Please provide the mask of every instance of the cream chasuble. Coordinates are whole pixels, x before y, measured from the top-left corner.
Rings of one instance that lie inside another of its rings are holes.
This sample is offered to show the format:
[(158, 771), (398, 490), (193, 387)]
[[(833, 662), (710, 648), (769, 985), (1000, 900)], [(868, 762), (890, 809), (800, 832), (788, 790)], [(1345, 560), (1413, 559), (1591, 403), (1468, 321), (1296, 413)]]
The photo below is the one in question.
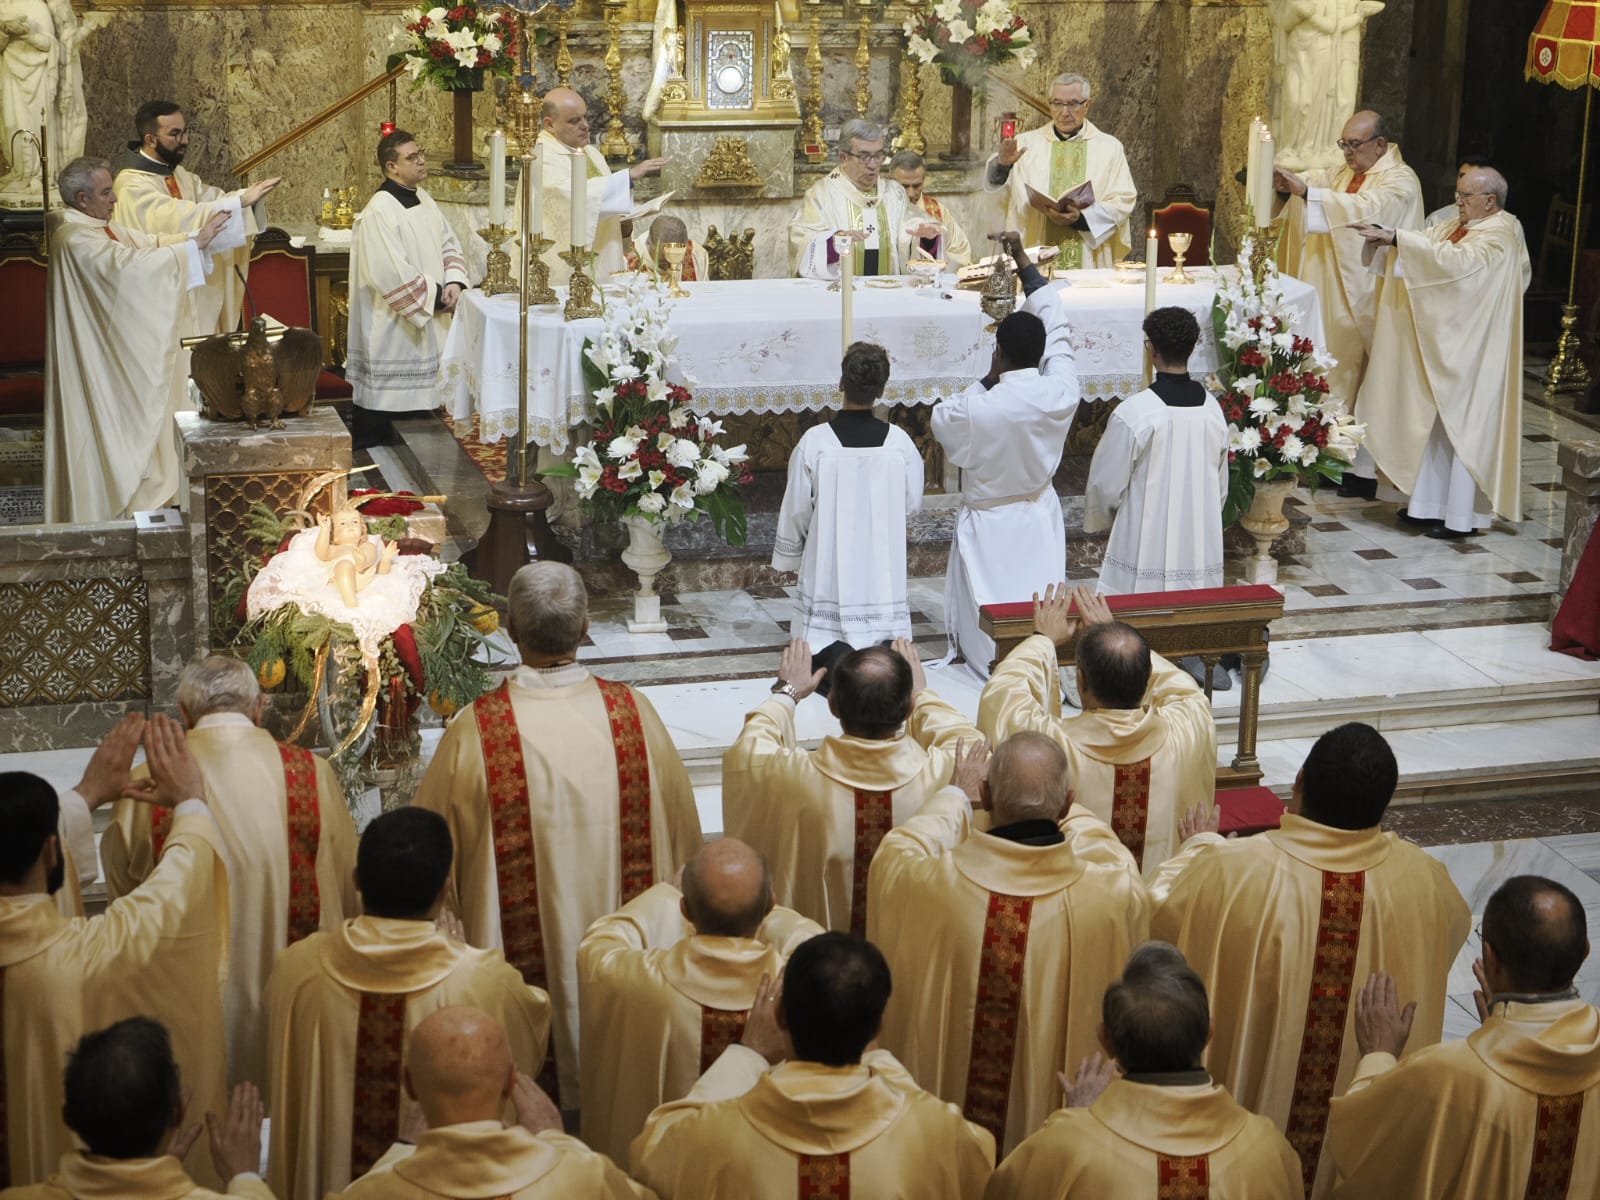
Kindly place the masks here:
[(524, 1074), (535, 1075), (545, 1058), (550, 1022), (549, 997), (526, 984), (498, 950), (478, 949), (450, 939), (431, 922), (360, 916), (331, 932), (317, 932), (287, 948), (279, 957), (266, 991), (269, 1027), (267, 1103), (272, 1122), (268, 1180), (274, 1193), (285, 1200), (316, 1200), (366, 1172), (396, 1140), (402, 1108), (402, 1069), (409, 1030), (440, 1008), (466, 1004), (481, 1009), (505, 1026), (514, 1063)]
[(1278, 254), (1281, 270), (1312, 285), (1319, 295), (1327, 345), (1318, 347), (1337, 361), (1327, 373), (1333, 396), (1351, 409), (1355, 405), (1374, 331), (1378, 280), (1361, 260), (1366, 241), (1349, 226), (1368, 222), (1399, 230), (1421, 230), (1424, 226), (1421, 186), (1415, 172), (1403, 162), (1398, 145), (1392, 145), (1376, 163), (1360, 176), (1344, 165), (1334, 171), (1315, 169), (1302, 176), (1309, 189), (1306, 197), (1290, 197), (1284, 209), (1284, 230)]
[[(1020, 134), (1015, 140), (1026, 153), (1012, 166), (1004, 182), (995, 182), (998, 159), (991, 155), (985, 174), (986, 191), (1006, 191), (1006, 229), (1021, 230), (1025, 245), (1058, 245), (1062, 253), (1055, 265), (1063, 269), (1111, 267), (1132, 249), (1128, 223), (1137, 203), (1137, 192), (1121, 142), (1086, 119), (1077, 134), (1062, 140), (1050, 123)], [(1028, 202), (1028, 185), (1054, 199), (1085, 181), (1092, 182), (1096, 202), (1081, 215), (1086, 228), (1080, 229), (1054, 224)]]
[(789, 259), (792, 273), (806, 278), (838, 279), (840, 269), (836, 253), (831, 251), (833, 233), (857, 229), (867, 234), (867, 240), (853, 244), (853, 268), (857, 277), (867, 273), (866, 250), (877, 252), (877, 275), (903, 274), (915, 240), (909, 231), (926, 221), (920, 209), (911, 204), (902, 186), (880, 176), (875, 193), (866, 195), (837, 168), (807, 188), (799, 211), (789, 223)]
[(46, 522), (102, 522), (174, 502), (183, 479), (173, 418), (176, 412), (193, 410), (186, 392), (187, 354), (177, 346), (188, 292), (204, 283), (203, 255), (189, 238), (158, 245), (156, 239), (69, 208), (51, 214), (51, 259), (47, 279), (48, 328), (45, 415), (44, 513)]
[[(518, 667), (509, 682), (451, 720), (413, 801), (446, 817), (454, 840), (456, 908), (472, 944), (499, 947), (529, 982), (548, 990), (553, 1008), (552, 1044), (563, 1108), (579, 1108), (577, 948), (588, 926), (657, 882), (670, 880), (703, 844), (691, 783), (670, 736), (647, 698), (637, 690), (595, 680), (580, 666), (552, 673)], [(630, 698), (638, 726), (626, 723)], [(486, 777), (486, 756), (493, 761), (493, 779)]]
[(1450, 445), (1499, 516), (1521, 521), (1520, 481), (1522, 368), (1522, 296), (1532, 276), (1520, 222), (1503, 211), (1463, 226), (1458, 221), (1423, 231), (1398, 233), (1380, 294), (1375, 335), (1361, 394), (1361, 418), (1368, 425), (1365, 444), (1386, 476), (1405, 494), (1414, 492), (1423, 453), (1436, 420), (1443, 423)]
[[(226, 1111), (222, 986), (227, 966), (228, 884), (215, 825), (198, 802), (180, 804), (161, 861), (145, 886), (110, 904), (102, 916), (70, 920), (62, 917), (47, 897), (0, 897), (0, 1096), (4, 1099), (0, 1177), (13, 1186), (39, 1182), (49, 1176), (76, 1142), (62, 1121), (62, 1071), (68, 1053), (82, 1035), (131, 1016), (146, 1015), (166, 1025), (184, 1086), (192, 1091), (189, 1112)], [(218, 1186), (208, 1155), (197, 1155), (194, 1174), (203, 1186)]]
[(1197, 805), (1209, 812), (1215, 801), (1216, 733), (1209, 702), (1191, 676), (1152, 652), (1151, 681), (1142, 706), (1133, 710), (1095, 709), (1063, 718), (1056, 648), (1049, 639), (1036, 633), (1024, 641), (997, 667), (979, 702), (979, 727), (994, 745), (1024, 729), (1045, 733), (1061, 744), (1069, 760), (1075, 801), (1111, 827), (1148, 876), (1178, 849), (1177, 825), (1185, 813)]
[(815, 752), (800, 748), (795, 740), (794, 703), (785, 697), (771, 697), (748, 714), (738, 739), (723, 755), (723, 802), (726, 831), (763, 853), (772, 872), (775, 899), (829, 929), (862, 933), (867, 927), (868, 867), (884, 834), (913, 815), (932, 794), (950, 782), (958, 741), (975, 744), (981, 734), (958, 710), (926, 689), (915, 695), (903, 737), (874, 741), (845, 735), (827, 736)]
[(535, 1135), (520, 1126), (493, 1121), (451, 1125), (424, 1131), (414, 1147), (397, 1144), (379, 1165), (340, 1194), (360, 1200), (456, 1200), (467, 1197), (502, 1200), (651, 1200), (651, 1193), (633, 1181), (611, 1161), (564, 1133), (548, 1131)]
[[(275, 1200), (266, 1183), (254, 1174), (242, 1174), (229, 1181), (224, 1193), (198, 1185), (186, 1172), (183, 1163), (173, 1157), (120, 1160), (103, 1158), (76, 1151), (62, 1155), (58, 1170), (43, 1184), (0, 1192), (8, 1200), (209, 1200), (214, 1197), (245, 1197), (251, 1200)], [(198, 1159), (203, 1153), (209, 1161), (209, 1152), (198, 1144), (191, 1154)], [(196, 1117), (191, 1107), (185, 1119)]]
[[(589, 273), (598, 285), (628, 265), (620, 221), (633, 210), (632, 179), (627, 170), (612, 172), (603, 155), (592, 145), (586, 145), (581, 152), (586, 160), (585, 242), (596, 254)], [(554, 243), (543, 253), (552, 286), (565, 286), (570, 280), (572, 267), (558, 255), (570, 249), (571, 158), (579, 152), (569, 148), (548, 130), (541, 130), (537, 139), (538, 155), (543, 159), (542, 236)], [(520, 229), (524, 185), (519, 177), (514, 206), (506, 214), (509, 229)]]
[[(113, 184), (117, 202), (115, 216), (117, 223), (155, 238), (164, 235), (195, 236), (218, 212), (230, 212), (230, 220), (203, 253), (209, 258), (205, 284), (186, 297), (186, 312), (169, 333), (173, 337), (214, 334), (238, 329), (245, 299), (243, 275), (248, 277), (250, 248), (253, 238), (268, 226), (264, 201), (250, 207), (242, 206), (239, 191), (226, 192), (206, 184), (184, 166), (169, 167), (131, 147), (117, 166)], [(187, 375), (187, 355), (180, 364)]]
[(1476, 1200), (1487, 1197), (1600, 1197), (1600, 1012), (1576, 998), (1529, 1003), (1498, 1001), (1482, 1027), (1465, 1039), (1423, 1049), (1398, 1063), (1384, 1052), (1362, 1058), (1349, 1092), (1333, 1102), (1326, 1147), (1337, 1182), (1332, 1195), (1360, 1200)]
[[(1281, 1133), (1265, 1118), (1251, 1114), (1214, 1083), (1153, 1084), (1137, 1076), (1115, 1079), (1090, 1107), (1058, 1109), (1040, 1129), (1000, 1164), (986, 1192), (986, 1200), (1066, 1200), (1070, 1198), (1157, 1197), (1169, 1200), (1287, 1200), (1303, 1196), (1299, 1161)], [(1203, 1082), (1206, 1073), (1193, 1072)]]
[(1378, 828), (1340, 831), (1289, 813), (1279, 829), (1239, 841), (1199, 834), (1150, 881), (1157, 903), (1150, 936), (1176, 944), (1206, 985), (1213, 1017), (1213, 1035), (1205, 1060), (1210, 1073), (1245, 1107), (1274, 1121), (1301, 1157), (1308, 1196), (1325, 1196), (1332, 1177), (1322, 1151), (1330, 1099), (1344, 1091), (1357, 1067), (1354, 994), (1375, 970), (1393, 974), (1401, 996), (1418, 1004), (1408, 1049), (1414, 1051), (1438, 1042), (1442, 1029), (1448, 971), (1469, 930), (1471, 915), (1443, 865), (1412, 844)]
[(774, 908), (752, 939), (698, 935), (681, 913), (682, 894), (672, 884), (660, 883), (591, 926), (580, 945), (578, 959), (581, 1027), (580, 1053), (584, 1140), (617, 1162), (627, 1162), (627, 1149), (654, 1107), (684, 1097), (727, 1046), (739, 1038), (762, 975), (775, 979), (794, 947), (824, 930), (788, 908)]
[(1055, 1072), (1071, 1072), (1095, 1048), (1104, 990), (1118, 978), (1130, 952), (1145, 940), (1150, 905), (1136, 863), (1108, 827), (1078, 807), (1061, 823), (1067, 840), (1050, 846), (1030, 845), (971, 830), (970, 802), (959, 789), (945, 788), (882, 841), (870, 873), (871, 914), (866, 935), (885, 954), (895, 982), (879, 1038), (919, 1082), (994, 1135), (1001, 1158), (1041, 1125), (1062, 1098)]
[(431, 197), (421, 189), (407, 189), (389, 180), (378, 190), (358, 218), (351, 252), (347, 373), (355, 403), (369, 409), (398, 412), (437, 407), (440, 356), (448, 330), (449, 314), (437, 308), (440, 287), (449, 283), (467, 284), (465, 260), (458, 240)]
[(875, 1200), (978, 1200), (994, 1166), (994, 1141), (987, 1131), (964, 1120), (958, 1110), (919, 1088), (906, 1069), (885, 1050), (870, 1051), (857, 1066), (835, 1068), (797, 1060), (770, 1067), (760, 1055), (738, 1044), (731, 1046), (685, 1099), (656, 1109), (630, 1150), (633, 1174), (666, 1200), (785, 1200), (848, 1197)]
[(940, 235), (936, 255), (946, 263), (948, 269), (952, 271), (971, 262), (973, 254), (967, 235), (949, 210), (934, 197), (924, 191), (919, 200), (920, 206), (933, 220), (942, 226), (944, 232)]
[[(266, 1046), (268, 1033), (262, 994), (275, 960), (288, 943), (318, 929), (331, 930), (360, 911), (354, 883), (357, 834), (335, 772), (328, 760), (293, 747), (285, 748), (241, 713), (219, 713), (202, 717), (188, 734), (188, 743), (206, 782), (206, 800), (220, 833), (229, 873), (231, 900), (231, 966), (224, 995), (230, 1081), (265, 1082), (267, 1069)], [(101, 859), (111, 896), (125, 895), (149, 877), (158, 851), (151, 827), (164, 840), (168, 822), (148, 806), (121, 799), (112, 810), (111, 821), (101, 839)], [(296, 807), (291, 815), (286, 779), (296, 778)], [(135, 769), (135, 779), (146, 776), (143, 766)]]

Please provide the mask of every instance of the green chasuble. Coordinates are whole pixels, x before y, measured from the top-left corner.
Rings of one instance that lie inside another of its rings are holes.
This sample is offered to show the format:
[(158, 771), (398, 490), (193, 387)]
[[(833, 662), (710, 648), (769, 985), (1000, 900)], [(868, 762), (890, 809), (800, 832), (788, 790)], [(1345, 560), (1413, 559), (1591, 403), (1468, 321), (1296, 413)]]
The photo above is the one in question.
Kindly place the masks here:
[[(888, 274), (893, 272), (892, 242), (888, 230), (886, 207), (881, 201), (876, 206), (878, 219), (877, 274)], [(866, 241), (852, 242), (852, 270), (857, 277), (865, 274)], [(852, 200), (850, 204), (851, 229), (861, 229), (864, 207)]]
[[(1050, 193), (1053, 200), (1087, 180), (1088, 144), (1081, 140), (1058, 140), (1051, 147)], [(1060, 235), (1055, 242), (1061, 250), (1056, 266), (1063, 269), (1080, 269), (1083, 265), (1083, 243), (1077, 229), (1050, 224), (1050, 229)]]

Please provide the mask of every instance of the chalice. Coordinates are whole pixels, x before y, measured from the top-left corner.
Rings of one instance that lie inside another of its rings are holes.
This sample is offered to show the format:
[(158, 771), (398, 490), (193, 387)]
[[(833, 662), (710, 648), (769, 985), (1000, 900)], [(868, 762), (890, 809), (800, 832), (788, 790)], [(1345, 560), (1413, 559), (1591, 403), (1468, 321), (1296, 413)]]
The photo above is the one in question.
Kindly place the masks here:
[(660, 251), (670, 270), (670, 286), (668, 294), (670, 298), (682, 298), (690, 296), (690, 292), (682, 286), (682, 268), (688, 245), (683, 242), (663, 242), (660, 247)]
[(1193, 235), (1187, 232), (1174, 232), (1169, 234), (1167, 239), (1175, 260), (1175, 269), (1161, 281), (1165, 283), (1182, 285), (1194, 282), (1193, 278), (1184, 271), (1185, 255), (1192, 245)]

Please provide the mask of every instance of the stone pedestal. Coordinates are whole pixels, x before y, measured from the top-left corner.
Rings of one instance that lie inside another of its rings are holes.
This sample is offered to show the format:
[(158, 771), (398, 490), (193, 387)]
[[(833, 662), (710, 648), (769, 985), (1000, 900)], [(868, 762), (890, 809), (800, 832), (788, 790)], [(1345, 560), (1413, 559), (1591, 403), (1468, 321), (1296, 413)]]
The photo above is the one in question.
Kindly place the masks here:
[(1552, 619), (1564, 598), (1588, 541), (1600, 516), (1600, 440), (1566, 441), (1558, 446), (1557, 461), (1562, 470), (1562, 482), (1566, 495), (1561, 564), (1557, 587), (1552, 600)]
[[(283, 516), (300, 507), (302, 492), (322, 473), (349, 470), (352, 462), (349, 432), (332, 408), (318, 406), (305, 415), (289, 418), (284, 429), (252, 431), (242, 423), (212, 422), (193, 412), (177, 415), (187, 486), (184, 505), (190, 536), (195, 642), (196, 650), (228, 646), (241, 624), (232, 611), (220, 612), (221, 597), (231, 578), (275, 548), (248, 538), (246, 528), (251, 509), (258, 503)], [(343, 499), (346, 488), (342, 480), (321, 493), (312, 511), (331, 513), (333, 504)]]

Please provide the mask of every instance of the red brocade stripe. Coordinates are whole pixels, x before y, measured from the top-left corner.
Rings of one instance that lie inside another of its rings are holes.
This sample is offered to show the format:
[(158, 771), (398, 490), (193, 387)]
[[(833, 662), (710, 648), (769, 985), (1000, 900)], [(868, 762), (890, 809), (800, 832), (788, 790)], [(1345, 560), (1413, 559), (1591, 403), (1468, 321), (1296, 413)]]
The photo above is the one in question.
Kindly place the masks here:
[(286, 790), (287, 838), (289, 857), (289, 892), (287, 944), (292, 944), (316, 931), (320, 922), (320, 897), (316, 874), (316, 862), (320, 837), (320, 814), (315, 757), (310, 751), (292, 745), (279, 743)]
[(870, 791), (856, 788), (854, 803), (854, 829), (850, 933), (865, 936), (867, 912), (868, 878), (871, 861), (883, 838), (892, 827), (892, 791)]
[(749, 1010), (721, 1010), (702, 1005), (700, 1071), (703, 1075), (726, 1049), (741, 1037), (744, 1030)]
[(798, 1200), (850, 1200), (850, 1158), (848, 1154), (815, 1156), (801, 1154), (798, 1163)]
[(364, 992), (361, 996), (355, 1060), (350, 1154), (352, 1179), (364, 1175), (394, 1142), (398, 1132), (402, 1079), (402, 1056), (407, 995)]
[(1033, 898), (990, 893), (982, 942), (963, 1112), (967, 1119), (990, 1130), (998, 1144), (1003, 1143), (1020, 1010), (1024, 967), (1031, 922)]
[(1567, 1200), (1585, 1097), (1583, 1092), (1563, 1096), (1539, 1095), (1533, 1143), (1533, 1154), (1523, 1200)]
[(626, 904), (652, 886), (654, 873), (651, 816), (651, 795), (648, 750), (636, 702), (630, 688), (625, 684), (597, 679), (609, 722), (614, 746), (619, 788), (619, 827), (621, 838), (621, 901)]
[(1147, 833), (1151, 769), (1151, 760), (1147, 758), (1138, 762), (1115, 765), (1113, 803), (1111, 825), (1118, 838), (1141, 867)]
[(1209, 1200), (1209, 1156), (1179, 1157), (1158, 1154), (1158, 1189), (1155, 1200)]

